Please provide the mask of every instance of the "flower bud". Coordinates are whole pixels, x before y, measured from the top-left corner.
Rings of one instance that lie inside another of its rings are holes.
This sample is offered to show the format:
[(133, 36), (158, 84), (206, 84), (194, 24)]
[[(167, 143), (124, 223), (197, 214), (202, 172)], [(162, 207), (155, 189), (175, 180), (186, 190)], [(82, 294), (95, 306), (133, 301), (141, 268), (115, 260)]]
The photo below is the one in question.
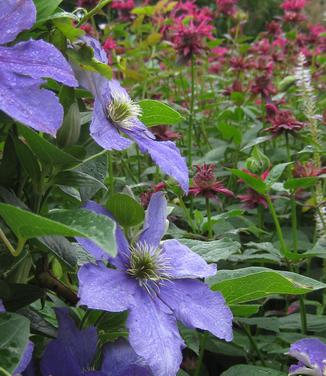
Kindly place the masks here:
[(270, 168), (270, 161), (266, 155), (256, 146), (255, 146), (250, 157), (246, 160), (246, 168), (251, 172), (259, 175)]
[(80, 116), (78, 104), (75, 101), (70, 107), (67, 113), (64, 118), (63, 124), (59, 130), (57, 134), (57, 142), (61, 147), (65, 147), (73, 145), (78, 141), (80, 134), (80, 129), (81, 125), (80, 120)]

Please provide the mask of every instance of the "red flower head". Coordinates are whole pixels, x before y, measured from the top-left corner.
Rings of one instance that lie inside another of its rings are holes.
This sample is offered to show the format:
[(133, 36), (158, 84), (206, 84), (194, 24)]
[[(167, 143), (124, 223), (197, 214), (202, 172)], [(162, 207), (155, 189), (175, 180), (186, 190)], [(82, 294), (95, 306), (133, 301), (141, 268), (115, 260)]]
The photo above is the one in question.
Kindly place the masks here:
[(276, 94), (278, 92), (277, 91), (271, 80), (270, 76), (265, 74), (266, 75), (256, 77), (252, 84), (250, 89), (252, 93), (256, 95), (261, 94), (263, 98), (267, 99)]
[(234, 197), (234, 194), (223, 185), (223, 183), (217, 180), (215, 174), (214, 175), (215, 164), (205, 164), (201, 166), (195, 166), (197, 171), (193, 179), (193, 184), (189, 190), (189, 194), (196, 196), (202, 196), (208, 198), (215, 198), (219, 192), (225, 196)]
[(271, 50), (271, 45), (268, 39), (267, 38), (263, 38), (263, 39), (253, 44), (250, 49), (250, 52), (254, 53), (258, 55), (269, 55)]
[(172, 40), (174, 44), (176, 50), (181, 58), (181, 60), (186, 62), (194, 55), (198, 55), (205, 49), (204, 41), (206, 38), (211, 39), (213, 38), (212, 34), (213, 26), (207, 23), (207, 21), (203, 21), (199, 23), (195, 22), (192, 18), (186, 25), (181, 19), (177, 19), (175, 24), (172, 26), (171, 31), (173, 32), (173, 36)]
[(132, 10), (135, 6), (134, 0), (113, 0), (111, 4), (112, 9), (123, 10)]
[(267, 30), (270, 35), (275, 36), (279, 36), (282, 32), (282, 30), (280, 22), (273, 20), (267, 26)]
[(219, 13), (224, 15), (227, 16), (233, 16), (236, 12), (236, 5), (238, 1), (239, 0), (216, 0), (216, 2), (217, 8)]
[(147, 191), (141, 193), (140, 196), (141, 205), (145, 208), (147, 208), (148, 205), (153, 194), (157, 192), (162, 191), (166, 188), (166, 184), (163, 182), (161, 182), (155, 185), (152, 185), (151, 189), (150, 189)]
[(286, 11), (283, 18), (285, 22), (292, 23), (299, 23), (307, 19), (306, 18), (306, 17), (298, 12)]
[(103, 48), (107, 53), (111, 51), (111, 50), (115, 50), (117, 46), (117, 44), (115, 40), (111, 37), (108, 37), (103, 44)]
[(184, 2), (180, 1), (174, 8), (170, 16), (172, 21), (171, 26), (167, 28), (171, 33), (171, 39), (180, 57), (180, 62), (186, 62), (194, 55), (201, 53), (205, 49), (204, 41), (206, 38), (211, 39), (213, 38), (212, 34), (213, 26), (210, 24), (212, 20), (212, 14), (209, 8), (206, 7), (202, 8), (197, 7), (194, 0), (188, 0)]
[(242, 81), (237, 79), (233, 81), (232, 85), (226, 88), (223, 93), (226, 96), (231, 96), (232, 93), (236, 92), (240, 93), (244, 93), (245, 91), (244, 86), (243, 88)]
[[(248, 188), (245, 193), (245, 194), (236, 196), (240, 199), (240, 201), (244, 203), (244, 207), (248, 209), (252, 209), (256, 208), (260, 205), (267, 209), (268, 205), (268, 204), (264, 196), (263, 196), (251, 188)], [(250, 175), (254, 177), (259, 178), (264, 181), (265, 181), (269, 174), (269, 170), (264, 171), (260, 176), (257, 175), (253, 173), (248, 170), (242, 170), (245, 172)], [(239, 182), (242, 182), (241, 178)]]
[(304, 123), (297, 120), (294, 116), (292, 112), (288, 110), (281, 110), (276, 106), (272, 104), (267, 104), (266, 107), (267, 115), (267, 119), (272, 125), (271, 127), (266, 129), (266, 131), (270, 131), (275, 136), (282, 134), (284, 132), (295, 132), (301, 130), (305, 125)]
[(172, 130), (171, 128), (165, 125), (161, 125), (157, 126), (151, 127), (151, 131), (153, 132), (156, 137), (157, 140), (162, 141), (172, 141), (177, 140), (181, 138), (181, 134)]
[(82, 25), (81, 24), (80, 29), (82, 29), (87, 34), (93, 37), (95, 37), (96, 33), (95, 29), (93, 27), (90, 23), (87, 23)]
[(260, 71), (266, 72), (268, 75), (272, 73), (274, 66), (274, 64), (272, 58), (265, 56), (259, 56), (258, 59), (255, 60), (254, 64), (254, 68)]
[(281, 3), (281, 8), (285, 11), (295, 12), (299, 12), (305, 7), (308, 2), (308, 0), (284, 0), (282, 4)]
[(98, 0), (78, 0), (77, 2), (77, 6), (79, 7), (83, 7), (87, 8), (92, 7), (92, 8), (96, 6), (98, 2)]
[(230, 60), (230, 65), (234, 71), (241, 72), (245, 71), (249, 66), (249, 64), (244, 57), (240, 56), (233, 56)]
[(132, 19), (132, 15), (130, 12), (135, 6), (134, 0), (113, 0), (111, 4), (112, 9), (113, 9), (117, 10), (118, 14), (118, 19), (121, 21), (126, 22), (131, 20)]
[(297, 161), (294, 168), (292, 172), (294, 177), (298, 178), (307, 177), (316, 177), (326, 173), (326, 167), (322, 168), (317, 168), (312, 161), (309, 161), (303, 164), (299, 161)]

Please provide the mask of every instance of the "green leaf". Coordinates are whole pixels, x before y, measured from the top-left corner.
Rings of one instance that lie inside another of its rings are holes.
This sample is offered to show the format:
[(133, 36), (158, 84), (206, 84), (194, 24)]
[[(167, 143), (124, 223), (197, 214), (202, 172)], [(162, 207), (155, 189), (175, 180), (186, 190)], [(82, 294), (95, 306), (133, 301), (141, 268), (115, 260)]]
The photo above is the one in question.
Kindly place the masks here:
[(45, 0), (47, 1), (41, 0), (34, 0), (34, 3), (36, 7), (37, 12), (37, 16), (36, 23), (41, 23), (47, 20), (55, 11), (63, 0)]
[(292, 162), (288, 162), (286, 163), (282, 163), (274, 166), (271, 170), (265, 181), (268, 186), (271, 187), (274, 183), (278, 181), (286, 168), (288, 165), (292, 164)]
[(198, 333), (195, 329), (191, 329), (186, 327), (182, 325), (180, 325), (179, 328), (181, 335), (185, 342), (187, 347), (192, 350), (195, 354), (199, 355), (199, 342), (200, 342), (199, 338)]
[(72, 237), (87, 237), (109, 254), (113, 256), (116, 254), (116, 249), (114, 233), (115, 229), (115, 225), (112, 220), (105, 216), (96, 214), (85, 209), (59, 210), (50, 213), (49, 218), (43, 217), (25, 210), (6, 204), (0, 203), (0, 214), (8, 225), (19, 239), (27, 239), (49, 235), (58, 235)]
[(279, 83), (279, 91), (284, 92), (288, 90), (289, 88), (295, 84), (297, 79), (296, 78), (294, 75), (290, 75), (292, 76), (287, 76), (282, 80)]
[(68, 18), (60, 18), (53, 20), (54, 25), (65, 35), (65, 37), (72, 41), (73, 41), (83, 36), (85, 33), (84, 31), (75, 27), (74, 27), (72, 19)]
[(1, 367), (11, 374), (15, 369), (18, 365), (21, 357), (28, 342), (30, 330), (30, 325), (29, 320), (22, 316), (14, 313), (1, 313), (0, 316), (0, 351)]
[(237, 169), (230, 169), (231, 173), (243, 180), (246, 184), (257, 192), (263, 195), (267, 193), (267, 186), (265, 182), (261, 179), (253, 176), (241, 170)]
[(159, 101), (153, 100), (143, 100), (139, 102), (139, 104), (142, 110), (142, 115), (139, 119), (148, 127), (159, 125), (172, 125), (176, 124), (184, 118), (177, 111), (165, 104)]
[[(108, 160), (107, 155), (104, 154), (94, 159), (92, 159), (85, 163), (85, 161), (79, 168), (79, 170), (84, 173), (91, 176), (100, 182), (104, 182), (108, 172)], [(85, 202), (93, 197), (99, 189), (101, 187), (95, 185), (87, 188), (85, 187), (80, 188), (81, 200)], [(86, 147), (87, 156), (91, 156), (98, 153), (102, 151), (102, 150), (96, 143), (92, 143)]]
[(104, 77), (108, 79), (112, 79), (112, 70), (110, 66), (101, 62), (94, 57), (94, 53), (93, 49), (85, 44), (82, 44), (79, 49), (67, 49), (67, 54), (73, 63), (79, 66), (83, 69), (89, 71), (98, 73)]
[(235, 305), (230, 305), (230, 309), (231, 309), (234, 316), (239, 317), (249, 317), (259, 312), (260, 306), (259, 304), (233, 304)]
[(287, 376), (287, 373), (284, 373), (273, 369), (262, 367), (250, 365), (235, 365), (230, 368), (226, 371), (221, 374), (221, 376), (246, 376), (250, 375), (259, 376)]
[(42, 163), (51, 165), (52, 166), (59, 166), (63, 168), (70, 168), (78, 165), (82, 161), (80, 161), (71, 155), (61, 150), (41, 136), (27, 127), (23, 126), (19, 126), (19, 133), (24, 137), (34, 154), (39, 158)]
[(118, 194), (111, 195), (108, 200), (106, 206), (111, 213), (121, 226), (126, 227), (134, 226), (140, 223), (144, 220), (145, 213), (143, 208), (138, 202), (128, 195), (120, 193), (116, 193)]
[(304, 177), (302, 178), (292, 178), (287, 180), (284, 184), (284, 188), (292, 190), (295, 190), (299, 188), (303, 188), (304, 189), (309, 188), (315, 185), (318, 180), (318, 178), (316, 177)]
[(45, 295), (45, 291), (39, 287), (35, 285), (19, 283), (8, 283), (5, 281), (0, 280), (0, 295), (4, 303), (7, 310), (11, 311), (15, 311), (33, 302), (38, 299), (39, 299)]
[(115, 256), (116, 254), (115, 229), (116, 225), (111, 219), (106, 216), (97, 214), (85, 209), (74, 209), (70, 210), (57, 210), (50, 213), (48, 217), (55, 221), (59, 222), (67, 226), (68, 228), (81, 234), (76, 236), (80, 236), (88, 238), (95, 243), (111, 256)]
[(299, 295), (303, 294), (326, 287), (324, 283), (315, 280), (295, 273), (280, 271), (259, 267), (249, 267), (236, 270), (220, 270), (214, 277), (208, 278), (208, 282), (212, 289), (221, 292), (229, 304), (238, 304), (252, 301), (276, 294), (284, 294)]
[(272, 140), (270, 139), (273, 137), (269, 136), (261, 136), (263, 137), (258, 137), (256, 138), (241, 149), (241, 151), (243, 151), (247, 149), (251, 148), (256, 145)]
[(240, 145), (242, 137), (242, 133), (240, 129), (230, 124), (224, 123), (222, 122), (218, 124), (218, 128), (219, 130), (222, 134), (223, 139), (230, 141), (232, 140), (235, 144)]
[(131, 13), (137, 15), (139, 15), (152, 16), (154, 12), (155, 8), (154, 6), (145, 6), (143, 7), (137, 7), (133, 9), (132, 9)]
[(214, 241), (207, 242), (198, 240), (190, 239), (179, 239), (180, 242), (190, 248), (194, 252), (198, 254), (205, 259), (209, 263), (213, 262), (216, 263), (222, 260), (226, 260), (232, 255), (239, 253), (240, 249), (240, 243), (227, 238), (225, 239), (221, 239)]
[(65, 237), (59, 236), (45, 236), (39, 238), (34, 241), (39, 250), (43, 250), (45, 252), (51, 252), (62, 261), (71, 269), (75, 268), (77, 264), (77, 257), (75, 253), (75, 248), (72, 243), (68, 241)]
[(106, 186), (100, 181), (96, 179), (89, 175), (79, 171), (73, 171), (69, 170), (71, 171), (63, 171), (56, 175), (55, 180), (54, 178), (54, 183), (59, 185), (75, 187), (80, 188), (90, 188), (97, 187), (96, 191), (97, 190), (101, 188), (107, 190)]
[(39, 184), (41, 177), (41, 171), (40, 166), (35, 156), (31, 150), (28, 146), (18, 139), (14, 139), (14, 143), (16, 152), (19, 160), (23, 168), (27, 174), (32, 180), (35, 185)]

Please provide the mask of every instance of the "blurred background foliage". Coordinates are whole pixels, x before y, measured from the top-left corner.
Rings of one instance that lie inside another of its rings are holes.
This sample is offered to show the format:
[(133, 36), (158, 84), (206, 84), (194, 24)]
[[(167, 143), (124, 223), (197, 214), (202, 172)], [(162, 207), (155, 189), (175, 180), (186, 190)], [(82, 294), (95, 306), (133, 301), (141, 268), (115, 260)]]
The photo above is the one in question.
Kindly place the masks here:
[[(279, 6), (281, 4), (281, 0), (240, 0), (239, 3), (242, 9), (248, 13), (249, 18), (248, 22), (246, 26), (246, 33), (251, 35), (255, 35), (263, 30), (265, 25), (274, 18), (281, 14)], [(322, 22), (326, 17), (326, 0), (311, 0), (305, 11), (309, 17), (310, 21), (314, 23)], [(211, 0), (197, 0), (198, 4), (209, 6), (216, 2)]]

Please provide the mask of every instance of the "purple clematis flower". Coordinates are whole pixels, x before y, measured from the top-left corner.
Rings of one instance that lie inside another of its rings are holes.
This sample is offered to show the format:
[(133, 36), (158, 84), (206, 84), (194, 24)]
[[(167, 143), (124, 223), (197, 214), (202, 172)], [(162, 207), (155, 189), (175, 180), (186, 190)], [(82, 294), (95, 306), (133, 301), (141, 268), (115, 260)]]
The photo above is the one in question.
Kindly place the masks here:
[(51, 78), (70, 86), (78, 86), (70, 66), (59, 51), (52, 45), (42, 40), (21, 42), (9, 47), (3, 45), (12, 42), (21, 31), (31, 28), (36, 21), (36, 9), (32, 0), (9, 0), (0, 2), (0, 109), (16, 120), (30, 127), (54, 136), (62, 124), (63, 116), (63, 110), (58, 99), (53, 92), (39, 88), (44, 82), (43, 77)]
[(79, 330), (70, 316), (67, 308), (57, 308), (56, 313), (59, 324), (58, 334), (57, 338), (49, 343), (44, 352), (41, 362), (41, 371), (43, 376), (64, 376), (68, 375), (81, 376), (105, 376), (105, 373), (90, 370), (91, 364), (95, 356), (97, 341), (97, 335), (95, 327), (91, 327), (83, 330)]
[[(201, 257), (174, 239), (160, 243), (165, 231), (167, 203), (162, 192), (157, 192), (152, 197), (147, 210), (144, 227), (137, 240), (130, 245), (120, 229), (116, 234), (118, 256), (109, 262), (117, 269), (108, 269), (101, 260), (96, 264), (86, 264), (81, 267), (78, 274), (80, 304), (93, 309), (115, 312), (129, 310), (127, 325), (129, 332), (129, 341), (134, 350), (150, 367), (155, 376), (175, 376), (182, 360), (182, 349), (184, 344), (177, 327), (177, 320), (190, 327), (209, 331), (221, 339), (232, 341), (232, 314), (220, 293), (211, 291), (207, 285), (196, 279), (212, 276), (216, 273), (216, 266), (207, 264)], [(81, 243), (91, 254), (105, 258), (103, 250), (89, 241)], [(92, 201), (87, 208), (103, 215), (111, 215), (103, 208)]]
[(154, 376), (149, 368), (144, 362), (134, 351), (129, 344), (125, 339), (120, 339), (113, 344), (109, 344), (105, 345), (103, 355), (103, 361), (101, 370), (105, 372), (106, 376)]
[(68, 376), (66, 375), (79, 376), (152, 376), (144, 361), (137, 356), (130, 346), (127, 341), (120, 339), (114, 344), (108, 344), (104, 346), (102, 367), (100, 371), (92, 370), (92, 362), (95, 356), (97, 343), (98, 339), (95, 327), (91, 327), (87, 329), (79, 330), (70, 316), (68, 308), (57, 308), (56, 313), (59, 324), (58, 339), (51, 341), (45, 350), (41, 362), (41, 371), (43, 376)]
[(322, 376), (326, 376), (326, 344), (322, 342), (318, 339), (310, 339), (306, 338), (298, 341), (292, 344), (288, 354), (298, 360), (298, 364), (292, 365), (289, 370), (289, 376), (294, 375), (303, 375)]
[[(90, 127), (90, 132), (93, 139), (103, 148), (109, 150), (123, 150), (129, 147), (132, 141), (122, 135), (126, 135), (137, 143), (140, 149), (144, 153), (148, 153), (156, 164), (168, 175), (172, 176), (180, 185), (186, 193), (189, 185), (188, 171), (186, 163), (175, 144), (170, 141), (158, 141), (155, 137), (138, 118), (141, 114), (141, 108), (136, 102), (132, 101), (127, 92), (116, 80), (107, 80), (98, 74), (80, 69), (79, 67), (75, 67), (76, 76), (81, 84), (93, 94), (95, 99), (93, 115)], [(95, 39), (86, 36), (83, 40), (94, 50), (94, 56), (100, 61), (107, 64), (108, 62), (106, 53)]]

